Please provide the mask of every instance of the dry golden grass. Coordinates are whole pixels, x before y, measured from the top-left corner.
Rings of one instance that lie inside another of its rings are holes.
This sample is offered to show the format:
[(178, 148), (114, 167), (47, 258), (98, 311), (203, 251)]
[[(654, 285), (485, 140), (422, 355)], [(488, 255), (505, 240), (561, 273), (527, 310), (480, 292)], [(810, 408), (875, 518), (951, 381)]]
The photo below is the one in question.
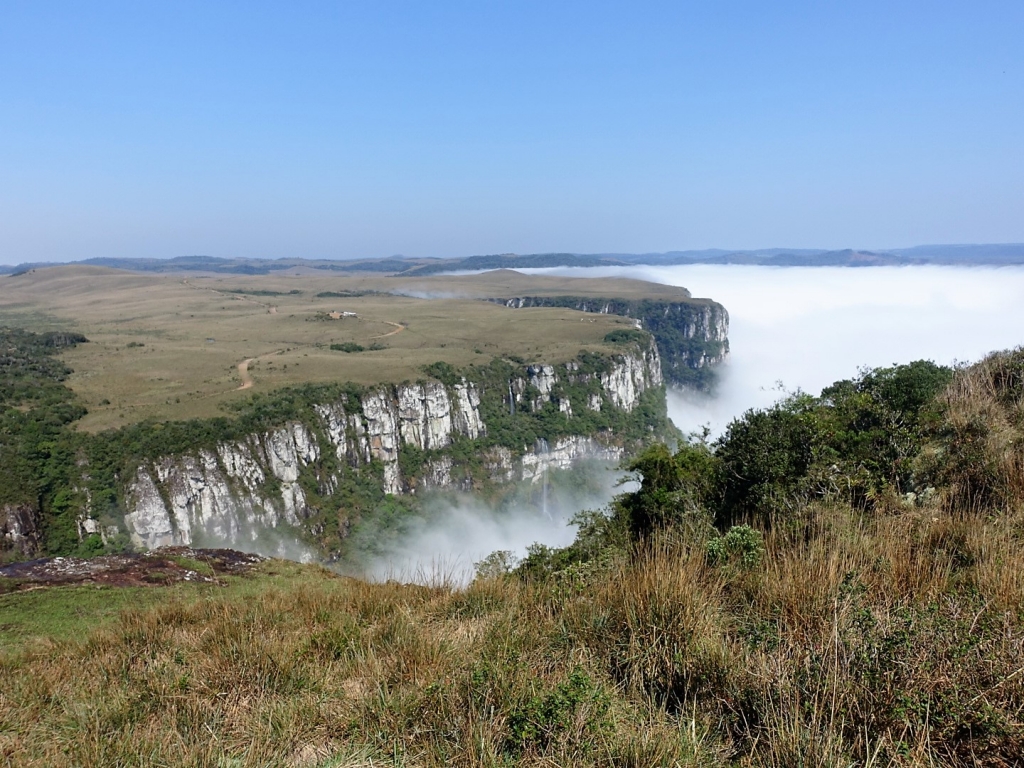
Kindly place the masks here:
[[(361, 583), (306, 568), (292, 583), (247, 593), (176, 600), (158, 608), (125, 613), (117, 627), (97, 630), (87, 640), (47, 641), (0, 660), (0, 764), (49, 766), (174, 765), (216, 766), (457, 765), (651, 765), (699, 764), (709, 754), (701, 732), (679, 732), (677, 721), (652, 704), (622, 698), (584, 647), (567, 647), (560, 639), (558, 611), (545, 607), (542, 590), (506, 581), (478, 583), (467, 590)], [(516, 740), (508, 724), (530, 710), (531, 698), (549, 702), (558, 711), (536, 710), (540, 730)], [(552, 698), (572, 680), (580, 681), (579, 698), (570, 706)]]
[(937, 468), (937, 477), (942, 482), (949, 504), (963, 511), (975, 511), (988, 507), (1012, 507), (1024, 502), (1024, 359), (1024, 347), (1013, 351), (993, 354), (979, 363), (958, 372), (951, 385), (941, 398), (945, 416), (944, 443), (938, 453), (930, 457)]
[[(93, 431), (149, 418), (177, 419), (217, 415), (226, 401), (303, 382), (352, 381), (363, 384), (418, 378), (422, 366), (441, 360), (460, 367), (508, 355), (554, 363), (573, 358), (582, 348), (598, 348), (609, 331), (632, 323), (624, 318), (553, 309), (512, 310), (472, 298), (521, 288), (531, 293), (606, 290), (624, 295), (663, 294), (679, 297), (682, 292), (636, 281), (596, 281), (536, 278), (506, 272), (476, 277), (424, 278), (409, 282), (385, 277), (346, 278), (321, 275), (267, 276), (153, 275), (90, 267), (54, 267), (0, 279), (0, 322), (30, 329), (73, 328), (92, 340), (64, 355), (75, 373), (69, 382), (91, 412), (79, 425)], [(406, 291), (463, 298), (428, 299), (380, 293), (346, 298), (317, 298), (318, 292)], [(387, 347), (350, 354), (329, 349), (332, 342)], [(237, 366), (250, 358), (251, 392), (238, 390), (244, 380)], [(329, 320), (316, 319), (331, 310), (356, 312), (360, 317)], [(232, 291), (276, 291), (283, 295), (264, 296)]]
[(304, 566), (280, 566), (283, 576), (190, 595), (180, 593), (165, 605), (131, 612), (81, 639), (32, 642), (0, 660), (0, 762), (16, 765), (376, 765), (825, 766), (1015, 766), (1024, 746), (1024, 550), (1020, 545), (1024, 512), (968, 519), (937, 501), (929, 508), (890, 507), (868, 515), (839, 505), (809, 508), (806, 525), (774, 530), (766, 537), (764, 559), (758, 566), (709, 565), (702, 543), (669, 533), (580, 582), (526, 582), (507, 577), (478, 581), (467, 589), (363, 583)]

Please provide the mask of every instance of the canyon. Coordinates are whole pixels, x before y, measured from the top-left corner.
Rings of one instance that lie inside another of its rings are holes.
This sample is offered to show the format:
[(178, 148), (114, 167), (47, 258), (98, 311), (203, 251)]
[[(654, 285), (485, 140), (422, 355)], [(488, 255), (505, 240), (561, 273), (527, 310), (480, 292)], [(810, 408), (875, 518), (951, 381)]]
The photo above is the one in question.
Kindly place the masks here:
[[(527, 364), (501, 384), (472, 382), (463, 376), (449, 385), (437, 380), (373, 387), (361, 396), (313, 404), (311, 422), (294, 421), (268, 431), (143, 463), (126, 485), (124, 523), (135, 547), (147, 549), (214, 542), (244, 549), (266, 531), (281, 526), (302, 527), (315, 511), (308, 489), (313, 488), (318, 499), (329, 499), (353, 473), (374, 476), (383, 494), (404, 495), (430, 490), (471, 490), (478, 481), (500, 483), (539, 479), (550, 468), (567, 468), (584, 457), (618, 462), (631, 442), (615, 430), (589, 430), (581, 416), (585, 412), (633, 414), (646, 391), (663, 399), (661, 363), (656, 345), (651, 344), (610, 357), (602, 367), (573, 361), (561, 365)], [(481, 414), (481, 389), (488, 395), (499, 393), (502, 412), (529, 422), (553, 408), (565, 423), (563, 433), (549, 439), (540, 437), (525, 445), (487, 440), (489, 426)], [(469, 441), (471, 454), (479, 454), (482, 476), (450, 450), (455, 441)], [(420, 459), (416, 468), (403, 473), (402, 453), (413, 451)]]

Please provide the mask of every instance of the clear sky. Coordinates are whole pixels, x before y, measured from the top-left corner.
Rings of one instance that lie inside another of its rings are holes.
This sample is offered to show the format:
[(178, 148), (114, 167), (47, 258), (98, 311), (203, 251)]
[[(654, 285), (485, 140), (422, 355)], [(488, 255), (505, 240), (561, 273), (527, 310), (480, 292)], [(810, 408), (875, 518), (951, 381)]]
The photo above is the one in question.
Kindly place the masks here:
[(187, 255), (329, 258), (462, 255), (509, 252), (640, 252), (709, 247), (897, 247), (926, 242), (1024, 242), (1024, 1), (806, 2), (490, 2), (486, 0), (417, 2), (63, 2), (0, 0), (0, 262)]

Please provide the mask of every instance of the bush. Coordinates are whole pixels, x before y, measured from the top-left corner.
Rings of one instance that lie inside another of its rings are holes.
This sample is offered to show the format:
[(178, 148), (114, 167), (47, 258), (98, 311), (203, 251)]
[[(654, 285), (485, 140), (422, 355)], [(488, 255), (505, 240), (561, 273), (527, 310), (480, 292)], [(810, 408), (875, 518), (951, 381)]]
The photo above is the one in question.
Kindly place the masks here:
[(706, 556), (709, 564), (719, 566), (729, 564), (735, 564), (745, 568), (751, 568), (760, 564), (763, 558), (765, 550), (763, 536), (760, 531), (745, 525), (731, 527), (728, 532), (723, 535), (712, 538), (706, 543)]
[(513, 571), (518, 561), (514, 554), (508, 550), (499, 550), (493, 552), (482, 560), (474, 564), (475, 577), (479, 579), (491, 579), (504, 577)]
[(334, 351), (340, 351), (348, 353), (355, 353), (365, 351), (364, 347), (353, 342), (346, 342), (342, 343), (332, 343), (329, 348)]
[(641, 538), (666, 527), (688, 526), (692, 528), (700, 528), (709, 522), (719, 504), (722, 482), (722, 464), (706, 445), (683, 443), (673, 455), (664, 444), (658, 443), (651, 446), (625, 466), (639, 477), (641, 484), (637, 492), (625, 495), (617, 503), (618, 512), (625, 516), (634, 538)]
[(543, 750), (555, 739), (573, 730), (572, 736), (583, 747), (592, 741), (597, 732), (606, 728), (605, 716), (610, 706), (610, 697), (582, 670), (574, 669), (566, 680), (557, 684), (554, 688), (531, 697), (513, 710), (508, 719), (509, 728), (508, 747), (514, 751), (532, 749)]
[(643, 331), (623, 328), (614, 330), (606, 334), (604, 338), (604, 342), (615, 343), (645, 343), (647, 336)]
[(795, 396), (767, 410), (748, 412), (740, 419), (732, 423), (715, 447), (715, 455), (722, 463), (722, 504), (716, 516), (716, 522), (721, 528), (745, 520), (770, 525), (777, 515), (791, 511), (798, 502), (804, 479), (808, 474), (815, 456), (815, 446), (819, 442), (818, 423), (810, 412), (813, 401), (805, 396)]

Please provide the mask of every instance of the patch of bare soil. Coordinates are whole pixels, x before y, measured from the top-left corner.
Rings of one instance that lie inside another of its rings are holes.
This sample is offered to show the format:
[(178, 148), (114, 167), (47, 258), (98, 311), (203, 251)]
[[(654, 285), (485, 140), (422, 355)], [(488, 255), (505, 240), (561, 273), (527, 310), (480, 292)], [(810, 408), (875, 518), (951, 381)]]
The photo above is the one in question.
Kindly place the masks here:
[(193, 582), (218, 583), (218, 576), (245, 573), (264, 560), (262, 556), (225, 549), (195, 549), (187, 547), (165, 547), (151, 552), (101, 556), (85, 559), (69, 557), (46, 558), (0, 566), (0, 578), (10, 580), (7, 585), (19, 590), (74, 584), (91, 584), (120, 587), (137, 586), (162, 586), (186, 581)]

